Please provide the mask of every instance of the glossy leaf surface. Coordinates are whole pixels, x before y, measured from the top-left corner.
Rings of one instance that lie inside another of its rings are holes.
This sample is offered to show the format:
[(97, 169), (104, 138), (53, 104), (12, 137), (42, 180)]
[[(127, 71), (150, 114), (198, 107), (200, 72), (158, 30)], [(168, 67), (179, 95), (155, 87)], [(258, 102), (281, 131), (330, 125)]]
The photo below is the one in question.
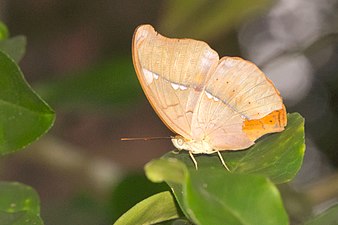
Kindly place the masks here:
[(24, 147), (40, 137), (42, 135), (51, 127), (54, 121), (54, 113), (50, 107), (32, 90), (25, 80), (22, 73), (16, 63), (4, 53), (0, 51), (0, 155), (2, 155), (14, 152)]
[(43, 223), (40, 217), (40, 201), (37, 193), (31, 187), (15, 182), (0, 182), (0, 225), (42, 225)]
[[(225, 151), (221, 152), (222, 156), (232, 173), (258, 174), (268, 177), (275, 183), (283, 183), (292, 179), (297, 173), (301, 166), (303, 159), (305, 150), (304, 127), (304, 119), (299, 113), (288, 114), (288, 124), (286, 128), (283, 132), (268, 135), (258, 140), (255, 145), (246, 150), (240, 151)], [(207, 169), (211, 172), (215, 169), (224, 168), (217, 154), (213, 154), (211, 155), (195, 155), (199, 169)], [(179, 154), (172, 152), (170, 152), (163, 156), (165, 158), (173, 158), (181, 161), (190, 169), (195, 169), (194, 165), (188, 153), (182, 150)]]
[(288, 224), (288, 218), (278, 191), (273, 183), (282, 183), (291, 180), (297, 173), (302, 163), (305, 148), (304, 139), (304, 120), (298, 113), (288, 114), (288, 125), (284, 131), (263, 137), (252, 147), (243, 151), (223, 151), (222, 155), (231, 172), (226, 171), (217, 155), (194, 155), (199, 166), (197, 171), (187, 152), (169, 152), (160, 159), (154, 160), (146, 165), (145, 170), (148, 178), (154, 182), (167, 182), (172, 189), (181, 208), (185, 215), (197, 224), (220, 224), (224, 223), (231, 224)]
[(22, 58), (24, 55), (26, 48), (26, 37), (24, 36), (18, 36), (0, 41), (0, 50), (4, 52), (10, 56), (15, 62), (19, 62)]
[(229, 224), (236, 225), (255, 224), (259, 225), (269, 224), (284, 225), (288, 224), (288, 218), (283, 206), (278, 190), (273, 183), (266, 178), (255, 175), (230, 173), (220, 168), (209, 171), (208, 169), (190, 170), (181, 162), (177, 160), (164, 158), (152, 161), (146, 165), (146, 172), (148, 176), (152, 181), (157, 182), (166, 181), (171, 187), (182, 210), (187, 217), (196, 224), (204, 225), (205, 224)]
[(174, 219), (179, 217), (179, 214), (176, 208), (175, 202), (172, 194), (168, 191), (162, 192), (154, 195), (140, 202), (133, 207), (123, 215), (116, 221), (114, 225), (147, 225), (153, 224), (164, 221)]

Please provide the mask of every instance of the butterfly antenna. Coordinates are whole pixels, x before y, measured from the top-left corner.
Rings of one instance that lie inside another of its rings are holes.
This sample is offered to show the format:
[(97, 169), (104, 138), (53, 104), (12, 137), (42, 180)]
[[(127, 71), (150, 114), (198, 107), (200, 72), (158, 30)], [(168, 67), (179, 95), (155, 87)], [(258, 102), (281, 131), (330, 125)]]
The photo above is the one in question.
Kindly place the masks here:
[(171, 138), (170, 139), (173, 137), (127, 137), (119, 139), (122, 141), (143, 141), (154, 140), (167, 139)]
[(217, 152), (219, 157), (221, 161), (223, 166), (230, 172), (232, 172), (230, 170), (226, 164), (220, 152), (218, 150)]

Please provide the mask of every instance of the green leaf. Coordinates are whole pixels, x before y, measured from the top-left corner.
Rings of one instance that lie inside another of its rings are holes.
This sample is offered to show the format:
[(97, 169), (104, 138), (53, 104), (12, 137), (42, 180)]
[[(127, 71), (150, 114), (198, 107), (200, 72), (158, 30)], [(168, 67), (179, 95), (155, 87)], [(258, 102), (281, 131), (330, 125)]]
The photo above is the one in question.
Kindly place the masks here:
[(54, 113), (50, 107), (32, 90), (25, 80), (22, 73), (16, 63), (4, 53), (0, 51), (0, 155), (8, 154), (26, 146), (44, 134), (52, 125), (54, 121)]
[(304, 120), (298, 113), (288, 114), (288, 125), (283, 132), (268, 135), (261, 139), (249, 149), (242, 151), (223, 151), (222, 155), (231, 171), (231, 173), (224, 169), (217, 154), (209, 155), (195, 155), (198, 165), (197, 171), (187, 152), (183, 151), (179, 153), (171, 152), (156, 160), (149, 162), (145, 167), (147, 177), (154, 182), (167, 182), (172, 189), (179, 204), (185, 215), (197, 224), (247, 224), (288, 224), (288, 218), (283, 206), (278, 190), (270, 180), (277, 183), (287, 182), (295, 176), (302, 163), (305, 148), (304, 139)]
[(137, 204), (119, 218), (113, 225), (145, 225), (157, 223), (168, 220), (174, 219), (179, 217), (179, 214), (176, 208), (175, 202), (173, 197), (169, 191), (165, 191), (167, 192), (162, 192), (154, 195), (144, 200)]
[[(232, 173), (245, 173), (262, 175), (271, 179), (275, 183), (282, 183), (290, 181), (297, 173), (301, 166), (303, 159), (305, 150), (304, 127), (304, 119), (299, 113), (288, 114), (288, 124), (286, 128), (283, 132), (268, 135), (258, 140), (255, 145), (246, 150), (240, 151), (225, 151), (221, 152), (222, 156)], [(217, 154), (210, 155), (195, 155), (199, 169), (207, 168), (211, 174), (214, 169), (224, 168), (223, 167)], [(173, 152), (169, 152), (163, 156), (165, 158), (178, 160), (182, 162), (190, 169), (195, 169), (194, 165), (188, 153), (183, 151), (178, 154)], [(172, 176), (182, 176), (180, 174)]]
[(305, 225), (337, 225), (338, 223), (338, 205), (335, 205), (324, 212), (320, 214), (314, 218), (305, 223)]
[(188, 0), (184, 1), (176, 0), (166, 2), (164, 15), (161, 21), (160, 26), (164, 33), (168, 33), (183, 37), (193, 37), (197, 38), (210, 39), (217, 37), (218, 35), (226, 33), (254, 15), (269, 8), (274, 1), (268, 0), (257, 0), (255, 1), (239, 0), (234, 1), (230, 0), (206, 1), (207, 0), (200, 1)]
[[(202, 225), (217, 224), (246, 225), (246, 224), (257, 225), (273, 224), (276, 225), (284, 225), (288, 224), (288, 218), (283, 206), (279, 192), (272, 182), (262, 176), (230, 173), (223, 168), (219, 168), (211, 170), (207, 168), (193, 169), (188, 169), (184, 163), (174, 159), (163, 158), (149, 162), (145, 169), (148, 178), (155, 182), (166, 181), (171, 187), (182, 210), (194, 223)], [(178, 179), (173, 175), (178, 174)]]
[(1, 212), (0, 210), (0, 224), (3, 225), (42, 225), (44, 224), (40, 216), (38, 216), (32, 213), (26, 211), (22, 211), (13, 213), (9, 213)]
[(1, 20), (0, 23), (0, 41), (8, 38), (9, 34), (9, 32), (7, 27)]
[(118, 218), (129, 209), (137, 203), (146, 198), (157, 193), (170, 190), (168, 186), (164, 183), (156, 184), (152, 182), (145, 176), (143, 172), (135, 172), (125, 175), (122, 180), (113, 188), (113, 192), (110, 201), (109, 212), (111, 216), (111, 220), (109, 221), (114, 221)]
[(155, 224), (158, 225), (195, 225), (189, 221), (190, 220), (179, 218), (181, 219), (176, 219), (162, 222)]
[(4, 52), (10, 56), (14, 61), (18, 62), (21, 60), (25, 53), (26, 47), (26, 37), (24, 36), (17, 36), (12, 38), (0, 41), (0, 50)]
[(15, 182), (0, 182), (0, 225), (22, 225), (26, 224), (29, 225), (34, 224), (39, 225), (43, 223), (40, 217), (40, 203), (38, 195), (31, 187)]
[(9, 213), (21, 211), (29, 211), (35, 214), (40, 214), (39, 198), (37, 193), (30, 187), (26, 185), (15, 182), (0, 182), (0, 211), (8, 212)]

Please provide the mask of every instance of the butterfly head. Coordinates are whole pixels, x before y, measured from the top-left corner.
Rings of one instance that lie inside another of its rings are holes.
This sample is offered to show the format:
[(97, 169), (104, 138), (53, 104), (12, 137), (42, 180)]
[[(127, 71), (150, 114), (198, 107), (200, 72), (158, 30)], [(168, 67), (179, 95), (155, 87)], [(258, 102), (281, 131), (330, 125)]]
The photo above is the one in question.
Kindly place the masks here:
[(177, 135), (171, 139), (173, 144), (179, 150), (185, 150), (190, 151), (195, 154), (201, 154), (199, 153), (210, 154), (215, 152), (215, 151), (207, 140), (191, 140), (183, 137), (179, 135)]

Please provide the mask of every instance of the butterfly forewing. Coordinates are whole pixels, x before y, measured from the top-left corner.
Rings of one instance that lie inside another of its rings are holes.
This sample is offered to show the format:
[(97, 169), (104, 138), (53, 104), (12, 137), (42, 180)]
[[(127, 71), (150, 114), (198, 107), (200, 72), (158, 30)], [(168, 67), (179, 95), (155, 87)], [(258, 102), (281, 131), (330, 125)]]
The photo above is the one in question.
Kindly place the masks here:
[(137, 28), (134, 35), (132, 48), (134, 64), (142, 87), (147, 97), (155, 110), (166, 125), (175, 132), (187, 138), (191, 138), (191, 123), (193, 111), (196, 105), (199, 100), (200, 94), (211, 72), (216, 68), (219, 58), (217, 53), (209, 47), (206, 43), (189, 39), (171, 39), (164, 37), (159, 34), (149, 25), (144, 25)]

